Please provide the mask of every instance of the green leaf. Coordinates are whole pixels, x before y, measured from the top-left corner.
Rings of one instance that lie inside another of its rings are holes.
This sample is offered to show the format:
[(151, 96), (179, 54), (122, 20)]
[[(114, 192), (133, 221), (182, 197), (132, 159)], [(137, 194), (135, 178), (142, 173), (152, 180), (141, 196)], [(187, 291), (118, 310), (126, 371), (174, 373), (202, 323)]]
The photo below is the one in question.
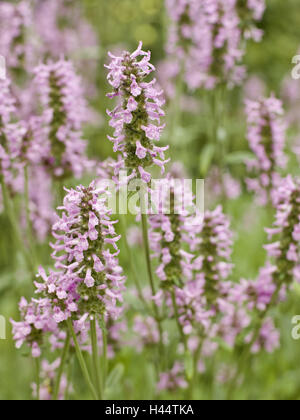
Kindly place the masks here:
[(232, 165), (243, 164), (249, 160), (252, 160), (255, 156), (251, 152), (243, 151), (238, 151), (240, 152), (235, 152), (231, 153), (226, 156), (225, 160), (227, 164)]
[(190, 352), (186, 352), (185, 354), (185, 358), (184, 362), (186, 377), (187, 375), (188, 380), (190, 380), (193, 378), (194, 368), (194, 362), (192, 354)]
[(218, 343), (219, 347), (224, 350), (230, 353), (234, 353), (233, 352), (234, 349), (228, 345), (225, 341), (218, 337), (217, 337), (212, 341), (216, 341), (214, 342)]
[(222, 143), (226, 141), (227, 137), (227, 132), (225, 128), (221, 127), (219, 127), (217, 135), (218, 141)]
[(120, 382), (124, 374), (125, 369), (123, 364), (118, 363), (115, 367), (110, 373), (107, 379), (107, 386), (108, 390), (111, 389), (115, 388)]
[(300, 284), (296, 282), (294, 282), (293, 285), (293, 289), (295, 293), (299, 296), (300, 296)]
[(207, 173), (211, 166), (212, 161), (215, 153), (215, 145), (211, 144), (207, 144), (204, 148), (200, 156), (199, 163), (199, 167), (201, 174), (201, 176), (206, 176)]

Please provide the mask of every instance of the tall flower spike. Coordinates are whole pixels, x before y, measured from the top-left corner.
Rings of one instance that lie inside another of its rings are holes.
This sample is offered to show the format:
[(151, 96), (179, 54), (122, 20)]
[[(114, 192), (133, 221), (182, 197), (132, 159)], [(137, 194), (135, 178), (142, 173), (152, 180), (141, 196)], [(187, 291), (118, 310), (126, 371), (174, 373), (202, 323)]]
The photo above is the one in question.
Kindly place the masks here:
[(257, 102), (248, 100), (246, 102), (246, 111), (248, 123), (248, 139), (250, 147), (255, 155), (254, 160), (247, 162), (249, 171), (254, 171), (256, 177), (247, 180), (249, 190), (254, 191), (257, 195), (260, 203), (265, 204), (271, 199), (274, 191), (280, 181), (280, 177), (278, 170), (285, 167), (286, 163), (286, 157), (284, 153), (285, 141), (285, 132), (286, 126), (282, 117), (284, 113), (281, 101), (272, 96)]
[(233, 267), (231, 262), (232, 244), (233, 244), (232, 233), (230, 230), (230, 223), (228, 219), (224, 214), (220, 205), (213, 211), (209, 211), (205, 212), (203, 219), (195, 230), (195, 239), (192, 247), (192, 251), (200, 255), (202, 260), (200, 268), (197, 272), (197, 276), (204, 282), (204, 294), (209, 305), (214, 305), (220, 296), (220, 291), (221, 283), (227, 279)]
[(205, 0), (201, 1), (195, 0), (166, 0), (167, 8), (172, 22), (170, 27), (167, 51), (170, 55), (173, 62), (173, 70), (176, 66), (179, 73), (181, 65), (176, 65), (179, 58), (182, 63), (183, 75), (188, 86), (192, 89), (200, 88), (213, 89), (218, 83), (224, 83), (233, 86), (241, 83), (245, 74), (245, 67), (241, 64), (245, 51), (244, 40), (252, 38), (259, 42), (263, 32), (255, 27), (255, 23), (261, 19), (265, 8), (265, 0), (244, 2), (221, 0)]
[[(63, 55), (71, 57), (80, 51), (85, 51), (97, 46), (97, 37), (92, 27), (83, 14), (81, 4), (74, 3), (72, 0), (44, 0), (41, 2), (37, 0), (34, 12), (34, 17), (36, 29), (41, 41), (43, 51), (41, 52), (46, 56), (50, 56), (57, 59)], [(60, 22), (64, 22), (63, 26)], [(85, 70), (89, 71), (86, 67)]]
[[(176, 299), (180, 317), (179, 319), (185, 334), (190, 334), (196, 331), (197, 335), (203, 328), (208, 335), (208, 331), (213, 336), (220, 333), (216, 328), (212, 328), (215, 323), (216, 315), (220, 319), (230, 311), (231, 315), (230, 319), (234, 318), (236, 313), (235, 308), (227, 302), (228, 289), (232, 287), (231, 282), (227, 279), (233, 268), (231, 261), (232, 246), (233, 242), (229, 219), (224, 215), (221, 205), (213, 211), (206, 211), (204, 215), (197, 217), (197, 224), (195, 221), (189, 233), (189, 238), (190, 250), (196, 257), (192, 258), (190, 266), (194, 274), (193, 278), (186, 283), (183, 288), (176, 288)], [(237, 328), (235, 328), (233, 333), (237, 334)], [(231, 329), (231, 338), (234, 329)]]
[[(174, 286), (182, 286), (184, 283), (184, 279), (191, 279), (192, 275), (192, 266), (191, 262), (194, 258), (194, 256), (185, 251), (190, 247), (190, 238), (188, 221), (190, 216), (184, 207), (193, 203), (193, 195), (191, 191), (188, 197), (184, 188), (185, 186), (184, 181), (173, 179), (169, 177), (162, 180), (159, 186), (157, 197), (152, 197), (157, 209), (156, 214), (149, 216), (150, 229), (150, 239), (151, 247), (154, 252), (153, 257), (158, 258), (159, 264), (156, 273), (160, 280), (162, 289), (168, 290), (172, 290)], [(185, 200), (183, 203), (183, 196)]]
[(33, 23), (33, 19), (30, 1), (24, 0), (18, 2), (15, 4), (5, 1), (0, 3), (0, 20), (1, 24), (0, 29), (0, 49), (1, 53), (6, 59), (7, 68), (11, 70), (17, 70), (17, 71), (26, 69), (29, 65), (32, 59), (33, 49), (32, 44), (27, 39), (27, 35), (30, 27)]
[(300, 251), (299, 247), (300, 237), (300, 184), (299, 180), (295, 180), (289, 176), (283, 181), (281, 185), (276, 191), (275, 199), (277, 204), (277, 209), (276, 218), (273, 229), (266, 230), (270, 238), (276, 238), (275, 242), (265, 246), (269, 257), (273, 262), (275, 269), (273, 275), (273, 280), (278, 291), (283, 286), (290, 286), (294, 280), (300, 282)]
[(23, 179), (22, 162), (20, 162), (20, 156), (23, 131), (23, 127), (18, 123), (13, 123), (13, 117), (16, 110), (14, 100), (10, 90), (10, 81), (8, 80), (0, 80), (0, 176), (6, 184), (14, 192), (21, 191), (23, 187)]
[[(251, 316), (257, 315), (256, 321), (253, 325), (253, 331), (246, 338), (246, 342), (250, 343), (252, 352), (256, 352), (263, 346), (267, 351), (271, 351), (278, 346), (279, 334), (275, 329), (272, 320), (265, 318), (269, 310), (280, 301), (286, 299), (286, 291), (290, 288), (294, 281), (300, 282), (300, 251), (299, 247), (300, 235), (300, 187), (299, 180), (295, 180), (289, 175), (276, 190), (274, 199), (277, 207), (277, 211), (274, 225), (272, 229), (265, 229), (271, 241), (272, 237), (276, 241), (263, 247), (267, 250), (268, 256), (268, 260), (266, 265), (260, 272), (258, 279), (255, 281), (247, 281), (243, 280), (240, 284), (233, 285), (229, 293), (229, 298), (231, 302), (237, 303), (248, 311)], [(257, 324), (257, 318), (261, 320), (261, 324)]]
[(56, 219), (55, 220), (54, 203), (54, 199), (52, 193), (52, 184), (50, 175), (46, 171), (44, 167), (40, 166), (33, 166), (30, 170), (29, 192), (30, 204), (30, 212), (32, 224), (37, 237), (40, 242), (44, 242), (47, 237), (51, 232), (51, 228)]
[(100, 197), (101, 191), (95, 190), (95, 182), (87, 188), (81, 186), (69, 191), (65, 198), (61, 218), (53, 225), (53, 236), (58, 240), (52, 246), (54, 251), (52, 256), (56, 262), (56, 267), (60, 272), (51, 272), (48, 277), (42, 268), (39, 275), (45, 282), (36, 286), (40, 292), (46, 292), (54, 305), (54, 315), (57, 322), (62, 322), (73, 315), (82, 320), (82, 316), (97, 315), (114, 318), (118, 317), (121, 311), (119, 303), (123, 301), (122, 294), (124, 287), (124, 277), (117, 258), (119, 251), (117, 245), (119, 239), (116, 235), (114, 227), (115, 222), (110, 219), (110, 212), (106, 206), (106, 197)]
[(132, 176), (140, 177), (144, 182), (148, 184), (152, 178), (146, 169), (153, 165), (158, 166), (164, 173), (164, 166), (167, 162), (165, 159), (165, 152), (169, 147), (159, 147), (154, 144), (159, 141), (164, 125), (161, 125), (161, 119), (165, 114), (161, 107), (164, 103), (162, 96), (163, 92), (156, 89), (156, 79), (146, 83), (146, 78), (155, 70), (154, 66), (150, 63), (151, 53), (142, 51), (142, 43), (140, 43), (138, 48), (134, 53), (124, 52), (120, 58), (108, 53), (112, 60), (110, 64), (106, 66), (109, 71), (108, 76), (108, 80), (114, 91), (107, 96), (111, 98), (118, 97), (121, 103), (112, 111), (108, 111), (108, 115), (111, 117), (110, 126), (114, 128), (114, 136), (109, 138), (114, 144), (114, 151), (121, 153), (124, 163), (123, 167), (130, 170)]
[(40, 97), (43, 108), (43, 117), (45, 126), (48, 127), (48, 140), (44, 146), (43, 159), (45, 165), (50, 170), (54, 177), (61, 179), (71, 176), (81, 177), (88, 165), (88, 161), (85, 155), (86, 144), (82, 139), (82, 124), (86, 117), (86, 106), (83, 96), (81, 81), (75, 72), (72, 63), (64, 60), (39, 66), (35, 69), (35, 81)]

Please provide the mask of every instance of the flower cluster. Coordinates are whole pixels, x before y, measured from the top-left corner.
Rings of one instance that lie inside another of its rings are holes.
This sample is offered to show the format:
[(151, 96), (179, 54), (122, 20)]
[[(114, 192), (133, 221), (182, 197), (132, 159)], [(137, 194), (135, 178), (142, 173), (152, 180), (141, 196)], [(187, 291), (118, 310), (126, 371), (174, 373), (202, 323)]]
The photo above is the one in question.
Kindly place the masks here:
[(180, 363), (176, 363), (173, 367), (169, 372), (165, 372), (160, 374), (160, 379), (158, 384), (157, 385), (157, 389), (159, 392), (164, 390), (173, 391), (179, 389), (177, 388), (185, 389), (189, 386), (185, 378), (184, 372), (184, 368)]
[(45, 334), (51, 334), (57, 337), (59, 336), (59, 330), (57, 324), (53, 318), (51, 305), (48, 299), (33, 299), (29, 304), (25, 298), (22, 298), (19, 304), (19, 308), (22, 321), (18, 322), (11, 320), (13, 328), (13, 337), (16, 343), (16, 347), (19, 348), (26, 342), (31, 349), (32, 355), (35, 359), (41, 357), (41, 348), (44, 344)]
[(233, 236), (230, 230), (230, 222), (223, 212), (220, 205), (213, 211), (206, 211), (202, 220), (195, 231), (196, 235), (193, 245), (192, 251), (196, 251), (196, 255), (200, 255), (199, 263), (201, 259), (201, 266), (198, 275), (204, 283), (204, 293), (208, 303), (213, 305), (220, 294), (220, 283), (228, 279), (233, 267), (231, 261), (231, 257), (233, 241)]
[(50, 56), (57, 59), (63, 55), (69, 57), (74, 56), (80, 49), (81, 53), (86, 52), (97, 45), (96, 35), (88, 21), (85, 18), (79, 5), (74, 6), (73, 0), (43, 0), (43, 2), (37, 1), (35, 6), (34, 15), (34, 20), (36, 24), (36, 31), (41, 40), (43, 53), (46, 57)]
[(282, 102), (273, 96), (259, 101), (246, 100), (246, 111), (248, 123), (248, 139), (250, 147), (256, 157), (247, 163), (249, 171), (254, 171), (256, 177), (247, 180), (248, 188), (256, 193), (260, 203), (265, 204), (271, 199), (274, 191), (280, 181), (280, 176), (277, 170), (286, 166), (286, 158), (284, 153), (285, 143), (285, 134), (286, 126), (283, 120), (283, 111)]
[(32, 166), (29, 171), (30, 181), (29, 185), (30, 215), (33, 229), (36, 233), (37, 237), (40, 242), (43, 242), (51, 232), (51, 226), (55, 223), (54, 200), (52, 190), (52, 185), (51, 178), (43, 166)]
[(206, 182), (206, 186), (210, 194), (207, 198), (209, 204), (212, 204), (220, 200), (220, 197), (225, 196), (228, 200), (233, 200), (237, 198), (241, 195), (241, 190), (242, 190), (240, 181), (232, 176), (229, 171), (227, 172), (222, 172), (215, 166), (213, 166), (207, 176)]
[(157, 328), (157, 323), (153, 317), (148, 316), (144, 317), (137, 315), (134, 319), (133, 331), (137, 335), (138, 339), (137, 347), (139, 351), (142, 351), (145, 346), (152, 346), (158, 344), (160, 340), (160, 336), (159, 332)]
[(13, 321), (14, 337), (18, 348), (25, 342), (31, 346), (34, 357), (39, 357), (41, 353), (40, 348), (44, 334), (51, 333), (50, 342), (55, 347), (59, 346), (60, 333), (65, 335), (63, 322), (71, 318), (74, 322), (75, 332), (80, 333), (82, 346), (89, 350), (86, 324), (90, 317), (101, 317), (105, 319), (116, 319), (120, 314), (122, 310), (119, 304), (123, 301), (122, 294), (124, 290), (124, 277), (117, 258), (118, 253), (117, 242), (120, 238), (115, 235), (114, 222), (110, 220), (110, 211), (105, 207), (106, 197), (101, 197), (101, 191), (97, 191), (93, 183), (87, 188), (81, 186), (74, 190), (69, 190), (64, 201), (64, 206), (60, 208), (62, 215), (53, 226), (53, 233), (56, 243), (50, 245), (55, 249), (52, 256), (55, 261), (56, 271), (52, 270), (47, 274), (41, 266), (37, 277), (41, 280), (35, 282), (36, 292), (39, 297), (28, 304), (23, 298), (20, 305), (22, 321), (18, 323)]
[[(57, 372), (59, 368), (61, 361), (59, 358), (52, 363), (50, 363), (46, 360), (43, 360), (41, 364), (40, 383), (40, 387), (39, 394), (40, 400), (45, 401), (49, 401), (53, 399), (53, 394)], [(68, 390), (68, 382), (67, 378), (65, 374), (63, 374), (61, 379), (58, 396), (58, 400), (64, 400), (66, 391), (71, 391), (71, 389)], [(37, 384), (32, 384), (33, 393), (34, 397), (37, 397)]]
[[(198, 224), (195, 224), (191, 233), (190, 249), (192, 253), (191, 267), (193, 273), (193, 277), (184, 283), (183, 287), (177, 287), (175, 291), (176, 305), (177, 303), (179, 320), (185, 335), (189, 335), (192, 338), (194, 334), (205, 331), (209, 342), (217, 336), (221, 336), (225, 341), (229, 341), (224, 332), (225, 324), (227, 331), (230, 327), (230, 338), (232, 338), (234, 321), (238, 309), (228, 301), (228, 292), (232, 283), (228, 281), (228, 277), (231, 272), (233, 266), (231, 262), (232, 233), (229, 228), (229, 221), (222, 211), (222, 207), (218, 207), (213, 211), (208, 211), (198, 220)], [(216, 316), (218, 316), (219, 328), (217, 328), (215, 322)], [(215, 346), (211, 346), (215, 350)]]
[(185, 251), (187, 247), (189, 250), (191, 236), (189, 233), (191, 229), (188, 205), (193, 204), (193, 197), (192, 192), (189, 192), (188, 197), (184, 188), (185, 186), (183, 181), (168, 177), (159, 184), (161, 188), (157, 192), (157, 197), (152, 197), (156, 207), (156, 214), (150, 216), (149, 220), (150, 224), (150, 237), (151, 247), (153, 251), (153, 258), (158, 258), (159, 264), (156, 273), (161, 282), (161, 287), (166, 290), (171, 289), (175, 286), (183, 286), (183, 278), (191, 279), (192, 275), (192, 266), (191, 262), (194, 256)]
[[(273, 229), (266, 229), (270, 239), (274, 238), (275, 242), (270, 243), (264, 247), (267, 251), (268, 255), (268, 260), (265, 266), (260, 271), (258, 278), (254, 281), (249, 281), (243, 280), (238, 284), (233, 285), (229, 293), (229, 299), (231, 303), (237, 304), (246, 311), (247, 315), (254, 319), (252, 324), (250, 318), (247, 325), (249, 333), (245, 336), (241, 330), (236, 338), (242, 334), (245, 343), (250, 343), (253, 354), (257, 352), (262, 348), (269, 352), (277, 348), (279, 344), (279, 334), (275, 327), (271, 318), (265, 318), (269, 310), (279, 302), (286, 299), (286, 291), (290, 288), (294, 281), (300, 281), (300, 255), (299, 251), (300, 229), (300, 192), (299, 181), (289, 176), (282, 181), (281, 185), (277, 188), (275, 199), (277, 208), (277, 212)], [(262, 319), (262, 324), (257, 326), (255, 319)]]
[(119, 57), (110, 54), (111, 62), (107, 67), (109, 71), (108, 76), (108, 80), (114, 91), (107, 96), (111, 98), (118, 97), (120, 101), (119, 105), (112, 111), (108, 111), (108, 115), (111, 117), (110, 126), (114, 128), (114, 135), (108, 138), (114, 143), (114, 151), (121, 153), (123, 160), (123, 167), (131, 170), (130, 177), (140, 177), (147, 185), (151, 179), (150, 173), (145, 169), (153, 165), (157, 165), (164, 173), (164, 167), (167, 162), (165, 159), (165, 153), (168, 147), (159, 147), (154, 144), (159, 141), (164, 125), (161, 125), (161, 118), (165, 115), (161, 107), (164, 103), (162, 96), (162, 92), (156, 88), (156, 79), (147, 83), (146, 78), (155, 70), (154, 66), (150, 63), (151, 53), (142, 51), (142, 42), (133, 54), (125, 52)]
[[(38, 285), (40, 291), (45, 291), (51, 294), (53, 302), (58, 301), (54, 308), (56, 320), (62, 322), (77, 312), (82, 315), (89, 314), (94, 314), (107, 317), (117, 318), (120, 312), (117, 302), (122, 302), (122, 292), (124, 288), (124, 277), (117, 260), (118, 250), (117, 243), (120, 237), (116, 236), (114, 226), (115, 222), (110, 220), (110, 212), (105, 205), (106, 197), (100, 197), (101, 191), (97, 191), (93, 182), (88, 188), (79, 187), (75, 190), (70, 190), (65, 198), (62, 210), (62, 217), (53, 225), (53, 236), (58, 240), (52, 246), (54, 250), (52, 256), (56, 262), (55, 267), (63, 273), (50, 273), (49, 277), (40, 272), (45, 283)], [(109, 248), (113, 248), (114, 252)]]
[(172, 23), (170, 30), (167, 51), (170, 55), (173, 65), (180, 72), (180, 64), (178, 67), (178, 57), (182, 62), (184, 78), (189, 88), (194, 89), (202, 87), (212, 90), (218, 83), (224, 83), (230, 86), (240, 84), (244, 77), (245, 69), (241, 64), (245, 51), (244, 40), (252, 38), (259, 42), (263, 32), (255, 27), (255, 22), (261, 20), (265, 7), (265, 0), (242, 2), (237, 1), (215, 0), (206, 1), (166, 0), (167, 7)]
[(273, 229), (267, 229), (270, 238), (276, 238), (275, 242), (265, 246), (268, 254), (269, 258), (274, 260), (274, 266), (276, 270), (273, 275), (274, 282), (277, 289), (285, 285), (289, 287), (294, 280), (300, 281), (300, 255), (299, 251), (300, 231), (300, 187), (299, 180), (295, 180), (289, 175), (276, 190), (275, 200), (277, 205), (277, 211), (276, 218)]
[[(158, 259), (159, 263), (156, 273), (160, 280), (161, 289), (153, 299), (159, 307), (172, 308), (168, 314), (172, 319), (177, 318), (182, 332), (195, 352), (200, 344), (199, 335), (206, 337), (206, 345), (201, 353), (201, 357), (211, 356), (218, 348), (217, 339), (224, 340), (229, 346), (234, 346), (235, 340), (250, 324), (250, 318), (241, 300), (234, 300), (230, 292), (235, 287), (228, 279), (233, 267), (231, 259), (233, 236), (230, 230), (230, 223), (219, 205), (214, 211), (206, 211), (204, 215), (192, 215), (179, 211), (178, 203), (173, 198), (182, 196), (175, 187), (178, 180), (173, 180), (171, 193), (168, 200), (164, 197), (163, 203), (171, 206), (171, 211), (167, 212), (165, 207), (159, 208), (158, 215), (150, 215), (150, 240), (154, 255)], [(168, 178), (163, 181), (165, 185)], [(191, 202), (193, 197), (191, 193)]]
[(231, 292), (231, 301), (234, 302), (245, 305), (248, 311), (252, 311), (256, 310), (262, 312), (266, 310), (271, 301), (276, 289), (276, 286), (273, 281), (273, 275), (276, 270), (276, 268), (270, 264), (268, 264), (260, 270), (258, 278), (254, 281), (250, 281), (243, 279), (239, 282), (241, 283), (235, 285)]
[(88, 164), (85, 154), (86, 145), (82, 138), (82, 124), (86, 117), (86, 106), (83, 96), (81, 81), (76, 74), (71, 62), (63, 60), (47, 64), (42, 64), (35, 69), (35, 84), (38, 90), (43, 108), (43, 119), (47, 132), (47, 140), (41, 139), (40, 149), (41, 160), (55, 178), (61, 179), (72, 175), (78, 178), (82, 175)]
[[(288, 125), (294, 127), (298, 130), (299, 126), (299, 110), (300, 102), (299, 98), (300, 94), (300, 89), (298, 81), (293, 78), (292, 79), (289, 73), (284, 80), (282, 84), (281, 92), (281, 96), (283, 99), (286, 109), (286, 118)], [(297, 52), (300, 54), (300, 51)]]
[[(262, 349), (269, 353), (275, 352), (273, 351), (280, 347), (280, 335), (279, 331), (275, 327), (272, 318), (267, 318), (263, 323), (260, 329), (258, 336), (251, 349), (253, 354), (259, 353)], [(245, 340), (250, 342), (252, 338), (252, 333)]]
[(6, 59), (7, 68), (9, 69), (18, 71), (28, 67), (30, 59), (32, 59), (33, 49), (32, 45), (27, 40), (27, 34), (32, 24), (32, 20), (33, 18), (30, 3), (28, 0), (23, 0), (15, 4), (8, 2), (1, 2), (0, 7), (0, 19), (1, 23), (0, 30), (0, 49), (1, 53)]
[(15, 105), (15, 101), (12, 95), (10, 86), (10, 82), (7, 78), (6, 80), (0, 80), (0, 176), (9, 188), (14, 192), (21, 191), (23, 186), (22, 170), (23, 166), (19, 158), (20, 157), (23, 132), (22, 126), (18, 123), (13, 122), (13, 117), (16, 110)]

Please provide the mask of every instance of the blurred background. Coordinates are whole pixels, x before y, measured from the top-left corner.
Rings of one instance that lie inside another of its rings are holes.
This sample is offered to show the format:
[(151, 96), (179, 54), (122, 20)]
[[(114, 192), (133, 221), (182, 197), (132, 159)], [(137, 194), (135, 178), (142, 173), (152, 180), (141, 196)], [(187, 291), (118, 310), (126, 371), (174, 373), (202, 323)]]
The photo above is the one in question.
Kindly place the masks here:
[[(300, 47), (300, 0), (267, 0), (267, 10), (261, 25), (265, 33), (261, 44), (249, 43), (245, 60), (249, 77), (243, 86), (230, 92), (228, 105), (230, 142), (229, 157), (226, 161), (227, 170), (240, 186), (235, 197), (223, 203), (226, 212), (230, 215), (235, 236), (234, 261), (235, 265), (234, 278), (254, 278), (267, 257), (261, 246), (266, 242), (264, 227), (272, 225), (273, 213), (270, 209), (256, 206), (252, 195), (246, 192), (244, 183), (245, 169), (244, 160), (248, 150), (245, 128), (245, 118), (242, 105), (245, 95), (251, 96), (261, 92), (267, 95), (273, 92), (283, 100), (286, 113), (291, 119), (288, 135), (288, 146), (290, 150), (300, 134), (300, 80), (291, 80), (292, 57), (296, 55)], [(168, 21), (163, 0), (73, 0), (80, 4), (86, 17), (93, 27), (98, 39), (99, 49), (89, 51), (88, 64), (91, 59), (96, 67), (96, 87), (87, 99), (95, 111), (95, 123), (85, 127), (85, 137), (89, 143), (89, 155), (103, 160), (112, 154), (112, 146), (106, 137), (110, 132), (106, 110), (112, 106), (106, 95), (109, 90), (104, 67), (108, 51), (134, 50), (141, 39), (145, 48), (152, 50), (152, 61), (158, 68), (165, 55)], [(7, 340), (0, 340), (0, 399), (31, 399), (32, 362), (28, 355), (14, 349), (9, 318), (18, 319), (17, 303), (22, 295), (30, 296), (33, 291), (28, 289), (20, 257), (15, 252), (6, 220), (0, 216), (0, 313), (7, 319)], [(276, 313), (275, 319), (282, 335), (280, 348), (272, 355), (262, 353), (255, 358), (245, 387), (238, 391), (240, 398), (269, 399), (300, 399), (300, 366), (299, 361), (300, 341), (291, 340), (292, 316), (300, 314), (300, 288)], [(163, 140), (170, 148), (172, 162), (180, 161), (186, 169), (188, 176), (195, 178), (209, 177), (207, 170), (206, 140), (202, 129), (206, 117), (201, 104), (202, 92), (192, 94), (193, 100), (181, 106), (179, 119), (172, 100), (166, 103), (167, 125)], [(115, 363), (122, 364), (124, 369), (122, 377), (114, 390), (114, 398), (143, 399), (153, 398), (154, 383), (150, 356), (146, 367), (143, 353), (137, 356), (128, 345), (118, 352)], [(138, 245), (132, 245), (139, 261), (139, 272), (144, 273), (143, 255)], [(299, 175), (299, 164), (296, 158), (291, 156), (288, 172)], [(206, 207), (214, 206), (215, 201), (207, 180)], [(49, 263), (49, 247), (45, 245), (39, 250), (45, 265)], [(222, 385), (213, 390), (213, 398), (222, 398)], [(204, 383), (199, 392), (199, 399), (209, 397)], [(128, 263), (125, 256), (121, 254), (121, 262), (128, 272)], [(162, 398), (182, 398), (181, 394), (166, 394)], [(85, 396), (84, 384), (79, 384), (78, 394)], [(299, 94), (295, 101), (290, 99), (289, 91)], [(230, 360), (231, 352), (224, 348), (224, 358)]]

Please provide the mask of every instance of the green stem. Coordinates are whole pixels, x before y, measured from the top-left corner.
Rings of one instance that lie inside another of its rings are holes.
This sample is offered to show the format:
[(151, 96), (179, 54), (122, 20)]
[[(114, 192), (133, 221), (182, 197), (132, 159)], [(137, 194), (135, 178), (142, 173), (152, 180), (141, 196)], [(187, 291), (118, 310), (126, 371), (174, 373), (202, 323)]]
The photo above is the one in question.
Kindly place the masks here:
[(122, 227), (124, 242), (129, 262), (132, 275), (138, 294), (139, 297), (141, 301), (148, 310), (148, 305), (143, 295), (142, 289), (139, 281), (138, 278), (133, 260), (133, 259), (130, 247), (127, 240), (127, 234), (126, 236), (127, 231), (127, 227), (125, 215), (120, 215), (120, 219)]
[(37, 262), (35, 246), (35, 242), (33, 232), (32, 224), (30, 214), (30, 204), (29, 183), (29, 177), (28, 166), (26, 166), (24, 170), (25, 186), (25, 197), (26, 217), (27, 230), (28, 240), (29, 245), (31, 248), (32, 254), (34, 262), (34, 265), (37, 266)]
[(101, 400), (103, 399), (103, 391), (101, 375), (100, 368), (100, 361), (98, 347), (97, 331), (96, 326), (96, 321), (94, 317), (90, 322), (91, 335), (92, 349), (92, 356), (93, 360), (94, 370), (96, 381), (96, 387), (100, 401)]
[(56, 180), (54, 184), (55, 188), (56, 205), (56, 207), (62, 206), (65, 195), (64, 186), (64, 181), (62, 180)]
[(259, 316), (259, 321), (254, 331), (253, 336), (250, 342), (245, 346), (239, 359), (235, 375), (230, 383), (227, 394), (227, 400), (233, 399), (232, 398), (240, 377), (248, 360), (252, 348), (259, 336), (263, 322), (270, 308), (277, 302), (278, 298), (282, 285), (279, 285), (273, 296), (271, 301), (267, 307)]
[(36, 383), (37, 389), (36, 387), (37, 396), (37, 400), (40, 400), (40, 358), (35, 358), (34, 361), (35, 365), (36, 379)]
[(219, 171), (219, 182), (221, 187), (222, 193), (222, 200), (225, 204), (226, 200), (226, 194), (223, 177), (225, 168), (225, 155), (227, 150), (226, 139), (219, 139), (219, 132), (220, 128), (224, 129), (225, 123), (224, 124), (225, 118), (225, 90), (224, 86), (220, 86), (210, 93), (209, 99), (210, 105), (209, 132), (209, 136), (212, 145), (213, 143), (215, 147), (215, 154), (214, 159)]
[[(150, 285), (152, 292), (152, 296), (156, 295), (154, 280), (152, 272), (152, 268), (151, 261), (149, 241), (148, 232), (148, 221), (147, 216), (145, 213), (145, 207), (141, 196), (141, 215), (143, 235), (143, 239), (145, 250), (146, 262), (148, 274)], [(163, 356), (164, 351), (163, 338), (163, 331), (160, 318), (159, 312), (157, 306), (153, 300), (153, 307), (158, 328), (160, 337), (160, 350)]]
[(67, 322), (68, 323), (68, 327), (74, 342), (76, 353), (77, 358), (82, 371), (82, 373), (89, 388), (94, 400), (98, 400), (97, 392), (96, 391), (90, 377), (84, 358), (80, 348), (74, 328), (71, 320), (69, 318)]
[(177, 128), (181, 126), (181, 117), (182, 113), (181, 106), (181, 101), (184, 90), (184, 83), (183, 81), (184, 69), (182, 64), (178, 75), (176, 79), (176, 83), (175, 88), (176, 88), (175, 97), (171, 104), (171, 113), (170, 111), (171, 118), (169, 126), (170, 127), (169, 134), (169, 138), (171, 139), (175, 139), (176, 137), (176, 132)]
[(146, 213), (141, 215), (142, 221), (143, 239), (145, 250), (146, 262), (149, 280), (152, 293), (153, 296), (157, 295), (156, 294), (155, 286), (154, 281), (152, 270), (151, 261), (150, 250), (148, 234), (148, 221)]
[(64, 399), (67, 401), (69, 398), (70, 389), (72, 380), (73, 361), (73, 357), (71, 356), (68, 362), (67, 375), (67, 387), (66, 387)]
[(203, 346), (203, 339), (202, 337), (199, 345), (194, 355), (193, 366), (193, 375), (190, 381), (189, 382), (189, 399), (193, 400), (194, 398), (194, 391), (197, 379), (198, 369), (198, 365), (199, 357), (200, 357)]
[(104, 392), (106, 387), (106, 382), (108, 369), (107, 360), (108, 362), (107, 353), (107, 332), (105, 327), (104, 326), (104, 319), (102, 320), (103, 326), (102, 328), (101, 326), (102, 331), (103, 349), (103, 357), (102, 355), (103, 363), (103, 386)]
[(54, 390), (53, 395), (53, 400), (57, 400), (58, 398), (61, 380), (66, 362), (68, 356), (70, 345), (70, 333), (68, 330), (66, 339), (61, 358), (61, 360), (58, 372)]
[(176, 300), (176, 298), (174, 290), (173, 289), (171, 293), (172, 299), (173, 307), (176, 321), (179, 333), (180, 333), (181, 338), (184, 345), (185, 351), (187, 351), (188, 350), (187, 345), (187, 340), (182, 327), (181, 323), (180, 323), (178, 306)]
[(1, 176), (1, 184), (3, 200), (4, 205), (4, 209), (13, 230), (14, 236), (17, 242), (17, 244), (22, 253), (27, 264), (29, 270), (34, 277), (36, 273), (35, 267), (31, 260), (30, 255), (27, 250), (20, 234), (19, 227), (15, 214), (15, 210), (13, 204), (10, 200), (8, 191), (5, 182)]

